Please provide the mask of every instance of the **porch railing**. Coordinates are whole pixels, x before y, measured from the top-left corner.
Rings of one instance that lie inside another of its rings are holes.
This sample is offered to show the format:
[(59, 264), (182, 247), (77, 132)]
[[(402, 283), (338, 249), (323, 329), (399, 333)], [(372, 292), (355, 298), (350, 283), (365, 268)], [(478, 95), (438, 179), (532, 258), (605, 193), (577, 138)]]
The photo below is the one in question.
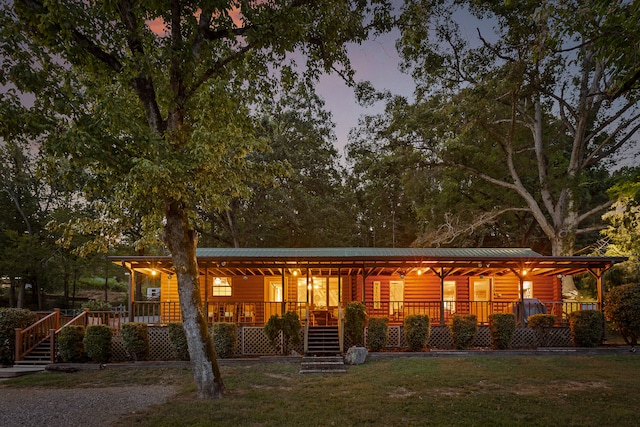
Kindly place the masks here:
[[(556, 315), (556, 325), (567, 325), (569, 321), (569, 314), (574, 311), (600, 308), (596, 303), (564, 302), (541, 302), (525, 300), (524, 305), (520, 302), (454, 300), (450, 301), (431, 300), (415, 301), (366, 302), (367, 314), (372, 317), (387, 317), (390, 324), (401, 324), (407, 316), (417, 314), (428, 315), (433, 325), (446, 324), (453, 314), (476, 314), (479, 324), (487, 324), (491, 313), (514, 313), (519, 320), (521, 314), (526, 318), (532, 314), (545, 313)], [(299, 302), (229, 301), (205, 302), (204, 310), (210, 324), (218, 322), (229, 322), (244, 326), (264, 325), (273, 314), (281, 315), (285, 312), (292, 311), (297, 313), (303, 325), (339, 325), (341, 306), (315, 307)], [(151, 324), (164, 324), (182, 321), (179, 302), (160, 302), (147, 301), (132, 303), (132, 311), (128, 317), (129, 321), (143, 322)]]

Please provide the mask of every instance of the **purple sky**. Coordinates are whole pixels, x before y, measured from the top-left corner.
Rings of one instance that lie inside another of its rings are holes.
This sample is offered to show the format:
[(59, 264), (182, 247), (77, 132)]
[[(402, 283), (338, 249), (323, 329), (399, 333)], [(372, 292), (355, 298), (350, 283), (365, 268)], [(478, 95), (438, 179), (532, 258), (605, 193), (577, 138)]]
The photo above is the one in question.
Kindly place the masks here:
[[(355, 81), (369, 80), (377, 90), (389, 90), (395, 94), (411, 97), (413, 92), (414, 85), (411, 77), (400, 72), (398, 68), (399, 57), (395, 48), (395, 42), (400, 34), (396, 31), (365, 42), (361, 45), (353, 45), (349, 46), (350, 59), (356, 71)], [(372, 114), (383, 110), (384, 105), (380, 103), (372, 107), (364, 108), (357, 104), (353, 88), (349, 87), (337, 74), (322, 77), (317, 87), (318, 94), (326, 101), (325, 108), (333, 114), (333, 118), (337, 140), (336, 145), (338, 150), (342, 155), (350, 129), (356, 126), (359, 117), (363, 114)]]

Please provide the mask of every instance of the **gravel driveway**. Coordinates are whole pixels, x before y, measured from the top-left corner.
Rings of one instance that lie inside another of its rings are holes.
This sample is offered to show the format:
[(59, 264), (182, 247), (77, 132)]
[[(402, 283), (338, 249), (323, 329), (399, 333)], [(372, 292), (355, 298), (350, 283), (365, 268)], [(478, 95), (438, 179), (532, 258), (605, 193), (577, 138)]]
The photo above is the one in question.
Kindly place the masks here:
[(37, 426), (76, 427), (80, 425), (114, 425), (122, 415), (135, 413), (144, 409), (151, 405), (160, 404), (164, 402), (176, 392), (172, 386), (127, 386), (121, 387), (59, 389), (46, 389), (30, 388), (26, 389), (0, 388), (0, 426)]

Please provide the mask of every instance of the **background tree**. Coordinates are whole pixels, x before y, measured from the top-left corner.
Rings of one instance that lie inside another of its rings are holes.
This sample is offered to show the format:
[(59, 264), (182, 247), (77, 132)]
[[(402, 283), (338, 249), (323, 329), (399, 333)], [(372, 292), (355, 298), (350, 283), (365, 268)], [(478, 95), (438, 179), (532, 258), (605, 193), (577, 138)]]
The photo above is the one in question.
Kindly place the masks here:
[(253, 106), (270, 97), (275, 80), (268, 77), (287, 59), (287, 53), (295, 51), (306, 58), (306, 76), (312, 79), (336, 66), (347, 78), (351, 75), (344, 43), (363, 41), (371, 31), (389, 28), (387, 1), (340, 1), (306, 2), (298, 1), (197, 3), (174, 0), (149, 3), (124, 0), (111, 3), (62, 2), (54, 3), (24, 0), (5, 3), (0, 18), (2, 35), (3, 78), (10, 78), (19, 89), (35, 89), (25, 83), (35, 79), (53, 95), (47, 107), (56, 112), (55, 126), (46, 138), (47, 148), (60, 161), (78, 165), (87, 178), (81, 191), (109, 231), (117, 229), (119, 218), (140, 216), (146, 236), (162, 240), (171, 253), (177, 277), (182, 316), (199, 397), (218, 397), (224, 389), (200, 300), (198, 267), (196, 257), (198, 207), (223, 210), (231, 197), (244, 195), (260, 166), (252, 164), (247, 153), (266, 149), (264, 139), (260, 138), (251, 115)]
[(259, 107), (258, 115), (260, 122), (259, 134), (269, 142), (269, 150), (248, 155), (253, 163), (271, 165), (275, 174), (252, 183), (246, 197), (233, 199), (224, 210), (209, 214), (210, 227), (203, 231), (202, 244), (206, 246), (265, 247), (315, 247), (348, 246), (354, 243), (355, 214), (350, 196), (352, 192), (343, 182), (344, 171), (334, 145), (335, 139), (331, 114), (324, 109), (324, 101), (317, 96), (307, 82), (298, 82), (294, 81), (284, 86), (278, 96)]
[[(612, 204), (602, 193), (592, 194), (588, 191), (599, 171), (616, 159), (617, 154), (633, 145), (640, 125), (638, 106), (637, 53), (638, 40), (637, 19), (640, 12), (636, 4), (621, 2), (509, 2), (408, 1), (403, 9), (398, 47), (417, 84), (416, 101), (396, 115), (407, 131), (405, 137), (421, 150), (429, 164), (453, 168), (514, 193), (519, 200), (498, 209), (527, 209), (550, 243), (553, 255), (570, 255), (575, 252), (576, 237), (602, 228), (597, 216)], [(476, 40), (467, 40), (455, 18), (456, 12), (495, 22), (495, 33), (478, 30)], [(620, 54), (611, 55), (611, 45), (625, 46)]]

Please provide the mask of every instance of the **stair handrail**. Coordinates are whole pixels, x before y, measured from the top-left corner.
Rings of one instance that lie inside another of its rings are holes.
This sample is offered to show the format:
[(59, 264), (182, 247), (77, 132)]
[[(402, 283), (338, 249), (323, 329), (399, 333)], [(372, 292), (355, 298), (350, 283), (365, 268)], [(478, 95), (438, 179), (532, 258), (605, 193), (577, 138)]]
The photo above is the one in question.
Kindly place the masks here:
[(51, 331), (50, 350), (50, 357), (51, 363), (55, 363), (56, 355), (56, 347), (57, 339), (60, 333), (65, 327), (73, 325), (77, 325), (86, 326), (87, 322), (87, 313), (91, 310), (88, 308), (84, 308), (82, 312), (70, 320), (62, 326), (56, 329)]
[(308, 354), (308, 344), (309, 322), (309, 304), (307, 303), (305, 307), (305, 316), (304, 331), (303, 350), (304, 354)]
[(344, 320), (342, 307), (341, 303), (338, 308), (338, 331), (339, 343), (340, 353), (343, 354), (344, 352), (344, 340), (343, 336), (344, 326)]
[(50, 337), (51, 331), (56, 329), (59, 327), (60, 315), (60, 309), (56, 308), (53, 312), (39, 320), (25, 329), (17, 328), (15, 330), (16, 335), (15, 340), (15, 361), (19, 361), (23, 360), (24, 356), (31, 351), (41, 343)]

